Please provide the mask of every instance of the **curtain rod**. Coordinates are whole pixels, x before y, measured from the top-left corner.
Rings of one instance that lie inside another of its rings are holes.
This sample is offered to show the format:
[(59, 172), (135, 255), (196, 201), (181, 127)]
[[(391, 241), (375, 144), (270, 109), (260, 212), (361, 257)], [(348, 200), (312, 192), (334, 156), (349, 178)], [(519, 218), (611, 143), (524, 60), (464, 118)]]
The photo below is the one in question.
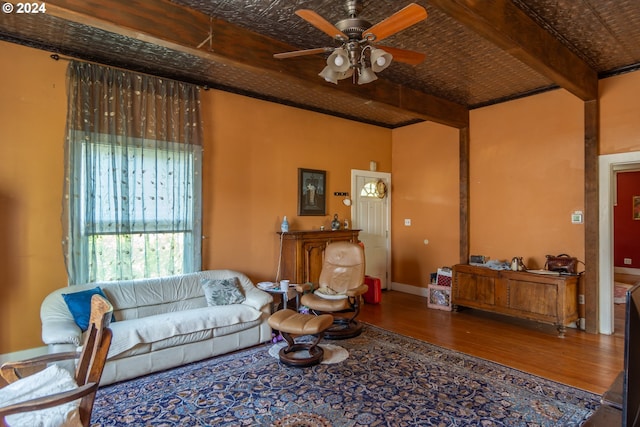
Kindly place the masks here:
[(79, 59), (71, 57), (60, 56), (59, 54), (54, 53), (50, 55), (50, 58), (56, 61), (62, 60), (65, 61), (74, 61), (97, 65), (114, 69), (128, 72), (132, 72), (145, 75), (147, 76), (168, 79), (184, 83), (192, 84), (201, 88), (207, 92), (210, 88), (208, 85), (204, 84), (190, 82), (176, 79), (176, 78), (160, 76), (148, 73), (137, 71), (132, 70), (121, 67), (110, 65), (105, 64), (94, 61)]

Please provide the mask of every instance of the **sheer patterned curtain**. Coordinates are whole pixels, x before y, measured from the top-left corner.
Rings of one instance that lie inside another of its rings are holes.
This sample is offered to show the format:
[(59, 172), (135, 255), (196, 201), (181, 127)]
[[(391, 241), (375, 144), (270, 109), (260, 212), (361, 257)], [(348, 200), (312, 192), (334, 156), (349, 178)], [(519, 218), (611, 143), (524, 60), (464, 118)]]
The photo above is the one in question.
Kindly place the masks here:
[(68, 111), (65, 156), (65, 182), (63, 207), (64, 251), (70, 284), (152, 277), (198, 271), (201, 265), (201, 162), (202, 152), (199, 89), (193, 85), (96, 65), (73, 61), (68, 67)]

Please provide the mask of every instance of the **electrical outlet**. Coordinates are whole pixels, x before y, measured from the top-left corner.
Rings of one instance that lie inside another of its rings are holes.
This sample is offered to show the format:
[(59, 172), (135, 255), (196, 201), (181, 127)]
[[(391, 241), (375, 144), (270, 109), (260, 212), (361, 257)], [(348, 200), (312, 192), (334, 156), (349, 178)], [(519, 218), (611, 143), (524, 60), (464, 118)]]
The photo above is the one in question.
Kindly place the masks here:
[(632, 259), (630, 258), (624, 258), (623, 262), (624, 262), (625, 265), (631, 265), (632, 263)]
[(404, 219), (404, 225), (407, 226), (411, 226), (411, 219)]

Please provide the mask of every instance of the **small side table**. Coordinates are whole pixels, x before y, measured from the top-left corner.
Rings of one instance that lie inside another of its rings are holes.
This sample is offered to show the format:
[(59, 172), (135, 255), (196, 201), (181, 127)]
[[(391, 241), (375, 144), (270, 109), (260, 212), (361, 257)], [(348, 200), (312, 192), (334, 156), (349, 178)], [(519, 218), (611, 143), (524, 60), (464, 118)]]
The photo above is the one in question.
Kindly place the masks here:
[(282, 309), (286, 309), (288, 305), (288, 301), (295, 298), (295, 309), (297, 313), (299, 309), (299, 295), (295, 288), (296, 284), (290, 284), (287, 291), (282, 290), (279, 285), (273, 284), (273, 287), (265, 286), (262, 284), (270, 282), (262, 282), (258, 284), (258, 288), (273, 295), (280, 294), (281, 303), (272, 303), (272, 312)]

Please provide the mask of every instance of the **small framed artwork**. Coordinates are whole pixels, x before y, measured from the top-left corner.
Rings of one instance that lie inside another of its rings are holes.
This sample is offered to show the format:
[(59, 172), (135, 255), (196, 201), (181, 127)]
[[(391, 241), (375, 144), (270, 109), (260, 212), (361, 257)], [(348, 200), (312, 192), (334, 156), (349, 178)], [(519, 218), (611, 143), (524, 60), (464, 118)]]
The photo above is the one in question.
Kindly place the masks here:
[(298, 168), (298, 215), (303, 216), (322, 216), (326, 215), (326, 171), (320, 170)]
[(632, 202), (633, 210), (632, 214), (633, 220), (640, 220), (640, 196), (633, 196)]

